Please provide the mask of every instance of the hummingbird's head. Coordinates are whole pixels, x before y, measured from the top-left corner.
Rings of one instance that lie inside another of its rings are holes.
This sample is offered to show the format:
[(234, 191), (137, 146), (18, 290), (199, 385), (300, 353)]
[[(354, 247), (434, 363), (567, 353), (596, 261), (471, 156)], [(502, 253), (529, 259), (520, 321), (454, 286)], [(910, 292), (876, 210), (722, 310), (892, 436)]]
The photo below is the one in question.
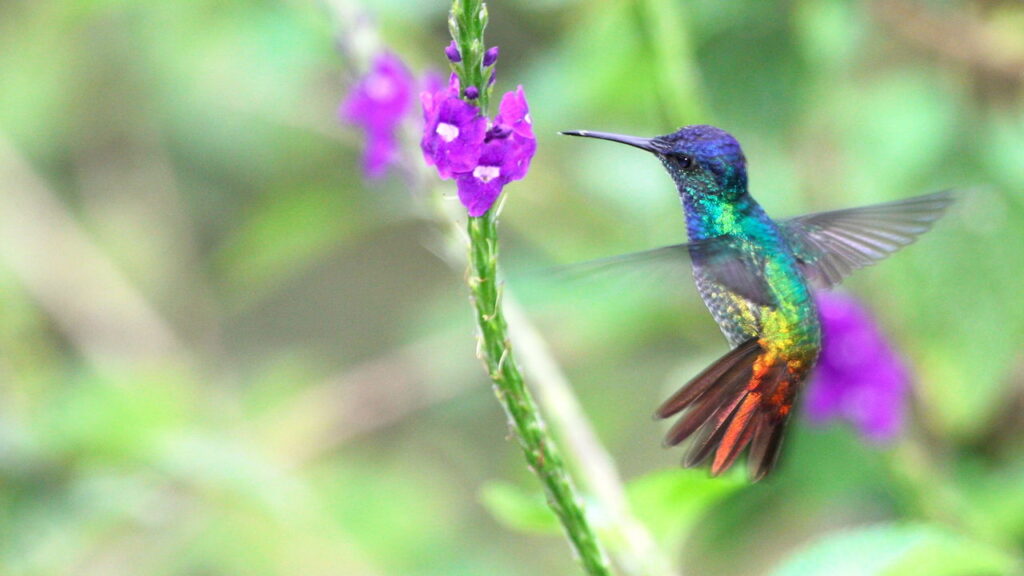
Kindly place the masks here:
[(617, 142), (643, 149), (658, 156), (674, 179), (681, 193), (700, 194), (712, 194), (728, 199), (734, 199), (746, 193), (747, 186), (746, 163), (741, 147), (733, 136), (721, 129), (707, 125), (685, 126), (673, 133), (653, 138), (646, 138), (591, 131), (569, 131), (562, 134), (595, 138)]

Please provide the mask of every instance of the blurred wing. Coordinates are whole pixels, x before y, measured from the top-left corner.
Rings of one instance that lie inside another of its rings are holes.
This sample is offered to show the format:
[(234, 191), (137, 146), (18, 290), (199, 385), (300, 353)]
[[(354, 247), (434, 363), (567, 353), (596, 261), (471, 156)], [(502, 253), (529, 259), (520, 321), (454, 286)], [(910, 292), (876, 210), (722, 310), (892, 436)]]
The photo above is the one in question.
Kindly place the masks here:
[(732, 236), (722, 236), (711, 239), (688, 244), (691, 258), (696, 266), (714, 281), (755, 304), (763, 306), (776, 306), (775, 301), (764, 278), (763, 268), (750, 256), (751, 250), (742, 250), (741, 241)]
[(763, 306), (775, 305), (759, 267), (741, 250), (741, 241), (732, 236), (721, 236), (691, 243), (672, 245), (645, 251), (627, 254), (580, 263), (558, 268), (554, 272), (555, 276), (568, 279), (609, 275), (625, 275), (643, 271), (647, 277), (668, 270), (671, 274), (684, 273), (690, 261), (714, 281), (754, 303)]
[(854, 270), (876, 263), (904, 246), (913, 243), (919, 235), (927, 231), (954, 201), (956, 195), (951, 191), (943, 191), (909, 199), (863, 207), (805, 215), (782, 222), (780, 228), (793, 250), (807, 279), (822, 288), (829, 288), (839, 283)]

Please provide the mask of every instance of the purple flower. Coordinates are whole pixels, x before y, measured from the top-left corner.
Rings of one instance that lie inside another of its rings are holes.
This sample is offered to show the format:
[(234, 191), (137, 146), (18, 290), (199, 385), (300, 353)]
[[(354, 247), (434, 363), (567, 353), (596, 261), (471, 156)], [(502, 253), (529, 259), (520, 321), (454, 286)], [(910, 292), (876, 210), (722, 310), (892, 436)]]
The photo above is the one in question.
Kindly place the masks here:
[(473, 171), (479, 159), (487, 127), (487, 119), (480, 115), (478, 108), (464, 101), (459, 98), (460, 90), (458, 78), (453, 73), (448, 87), (432, 94), (425, 92), (421, 94), (425, 125), (421, 146), (426, 164), (436, 167), (441, 177), (445, 179), (452, 178), (455, 174)]
[[(459, 198), (471, 217), (478, 217), (486, 213), (500, 196), (507, 183), (524, 178), (537, 147), (525, 94), (521, 86), (503, 96), (493, 123), (489, 123), (476, 106), (460, 98), (460, 85), (458, 77), (453, 74), (447, 88), (421, 94), (425, 126), (421, 146), (426, 163), (436, 167), (441, 178), (455, 178), (457, 185)], [(465, 98), (475, 100), (481, 96), (479, 88), (470, 85), (465, 92)], [(492, 65), (497, 57), (497, 48), (493, 48), (487, 51)]]
[(524, 178), (536, 149), (536, 144), (529, 121), (529, 113), (521, 85), (516, 92), (505, 93), (500, 108), (501, 112), (495, 117), (495, 124), (487, 133), (482, 151), (476, 167), (469, 173), (458, 174), (456, 178), (460, 200), (467, 208), (470, 216), (479, 216), (485, 213), (494, 203), (507, 183)]
[(908, 371), (896, 353), (887, 342), (867, 310), (851, 297), (838, 293), (818, 292), (816, 298), (822, 320), (823, 346), (814, 377), (809, 387), (805, 404), (809, 420), (818, 424), (838, 418), (849, 420), (867, 440), (877, 442), (892, 440), (902, 429), (906, 399), (910, 385)]
[(358, 81), (340, 107), (339, 115), (344, 122), (363, 127), (366, 134), (366, 145), (363, 164), (368, 177), (380, 177), (397, 158), (397, 145), (394, 135), (395, 129), (411, 107), (413, 76), (397, 56), (386, 52), (377, 56), (369, 72)]

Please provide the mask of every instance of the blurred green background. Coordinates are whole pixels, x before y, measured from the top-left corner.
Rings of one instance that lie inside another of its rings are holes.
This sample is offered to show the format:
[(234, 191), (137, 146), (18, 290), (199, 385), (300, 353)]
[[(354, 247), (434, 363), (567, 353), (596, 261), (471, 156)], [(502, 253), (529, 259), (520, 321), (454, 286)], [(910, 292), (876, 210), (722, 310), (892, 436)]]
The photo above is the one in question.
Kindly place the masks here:
[[(474, 326), (461, 276), (435, 257), (437, 234), (399, 176), (368, 185), (360, 173), (361, 135), (336, 120), (336, 108), (358, 72), (339, 52), (354, 14), (417, 71), (444, 66), (447, 2), (380, 0), (363, 4), (236, 1), (6, 1), (0, 4), (0, 574), (156, 574), (509, 575), (577, 573), (568, 549), (541, 512), (539, 494), (474, 353)], [(942, 1), (524, 1), (491, 3), (488, 42), (502, 46), (498, 93), (522, 83), (529, 97), (540, 148), (528, 179), (511, 185), (502, 218), (503, 256), (512, 269), (589, 259), (683, 241), (679, 203), (659, 165), (645, 154), (556, 136), (557, 130), (586, 128), (655, 136), (689, 123), (713, 123), (735, 134), (747, 152), (753, 194), (775, 216), (888, 200), (956, 186), (977, 192), (912, 248), (852, 278), (847, 288), (868, 303), (916, 374), (910, 421), (903, 439), (891, 446), (865, 446), (847, 426), (793, 427), (777, 475), (758, 485), (675, 472), (680, 454), (660, 449), (661, 427), (648, 418), (660, 399), (725, 350), (724, 340), (688, 286), (603, 286), (527, 295), (530, 311), (568, 374), (592, 423), (629, 484), (637, 512), (686, 574), (1004, 574), (1019, 571), (1024, 553), (1024, 301), (1024, 4), (1016, 0)], [(440, 202), (455, 207), (453, 186)]]

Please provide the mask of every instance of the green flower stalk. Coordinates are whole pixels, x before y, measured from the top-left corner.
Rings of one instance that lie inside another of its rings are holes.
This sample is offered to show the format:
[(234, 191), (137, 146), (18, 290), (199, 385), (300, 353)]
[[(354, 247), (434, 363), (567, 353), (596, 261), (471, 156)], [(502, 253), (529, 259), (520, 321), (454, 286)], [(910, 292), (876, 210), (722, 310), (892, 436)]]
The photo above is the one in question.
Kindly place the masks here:
[(592, 575), (610, 575), (607, 559), (587, 518), (581, 498), (578, 494), (557, 447), (550, 436), (536, 404), (524, 383), (522, 375), (515, 361), (508, 335), (508, 327), (501, 308), (500, 287), (496, 284), (498, 249), (494, 211), (488, 211), (484, 216), (469, 219), (469, 233), (471, 244), (471, 267), (469, 281), (481, 336), (481, 356), (494, 384), (495, 392), (506, 412), (531, 470), (539, 477), (545, 488), (549, 504), (558, 517), (586, 572)]
[(468, 210), (468, 235), (470, 243), (468, 282), (480, 332), (479, 352), (529, 465), (542, 482), (551, 508), (556, 513), (586, 573), (593, 575), (611, 575), (608, 561), (585, 512), (583, 501), (515, 361), (502, 308), (498, 272), (497, 201), (505, 184), (524, 177), (536, 147), (525, 96), (521, 87), (503, 96), (497, 116), (489, 123), (486, 116), (498, 53), (497, 47), (487, 49), (482, 35), (487, 24), (486, 6), (479, 0), (454, 0), (448, 23), (454, 42), (444, 51), (455, 72), (447, 88), (423, 97), (425, 128), (421, 146), (427, 163), (436, 167), (442, 178), (456, 179), (460, 199)]

